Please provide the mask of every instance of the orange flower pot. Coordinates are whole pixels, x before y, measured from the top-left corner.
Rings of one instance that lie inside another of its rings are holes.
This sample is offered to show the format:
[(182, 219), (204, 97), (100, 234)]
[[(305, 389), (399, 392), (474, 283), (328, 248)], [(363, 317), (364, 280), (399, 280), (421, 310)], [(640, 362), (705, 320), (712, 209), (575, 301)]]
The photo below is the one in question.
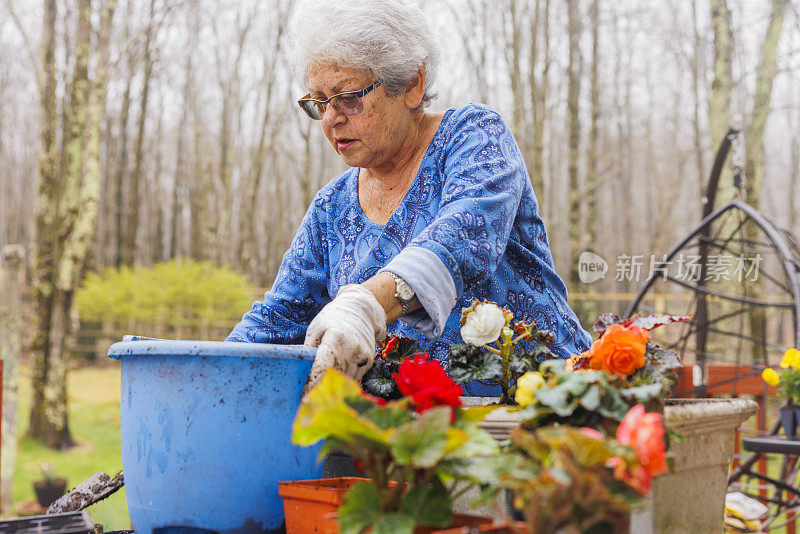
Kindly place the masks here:
[[(344, 502), (344, 495), (354, 484), (370, 479), (355, 477), (343, 477), (337, 478), (279, 482), (279, 495), (283, 498), (286, 530), (286, 534), (338, 534), (337, 510)], [(492, 518), (465, 514), (454, 514), (454, 524), (446, 529), (439, 529), (431, 527), (416, 527), (415, 534), (441, 534), (461, 533), (463, 527), (491, 524)]]

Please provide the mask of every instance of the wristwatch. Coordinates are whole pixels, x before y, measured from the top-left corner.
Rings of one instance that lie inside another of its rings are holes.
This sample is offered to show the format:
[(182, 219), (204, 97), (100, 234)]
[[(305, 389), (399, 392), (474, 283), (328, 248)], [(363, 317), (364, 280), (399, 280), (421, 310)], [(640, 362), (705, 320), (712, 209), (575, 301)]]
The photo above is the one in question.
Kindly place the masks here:
[(411, 304), (415, 296), (415, 293), (408, 283), (399, 276), (390, 272), (395, 281), (396, 287), (394, 295), (402, 305), (402, 315), (406, 315), (410, 310)]

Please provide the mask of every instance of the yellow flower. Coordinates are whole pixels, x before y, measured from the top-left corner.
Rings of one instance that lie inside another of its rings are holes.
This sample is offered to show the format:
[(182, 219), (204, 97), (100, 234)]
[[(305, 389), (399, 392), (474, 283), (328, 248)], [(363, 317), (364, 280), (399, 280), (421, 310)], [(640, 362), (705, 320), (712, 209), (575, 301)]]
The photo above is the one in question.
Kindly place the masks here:
[(541, 373), (537, 372), (527, 372), (519, 378), (515, 395), (515, 399), (518, 404), (523, 407), (533, 405), (535, 401), (535, 392), (540, 388), (541, 388), (545, 381)]
[(793, 348), (789, 348), (785, 353), (782, 358), (780, 365), (783, 368), (789, 368), (800, 369), (800, 350)]
[(769, 385), (774, 387), (778, 385), (780, 381), (780, 376), (774, 369), (770, 368), (766, 368), (762, 373), (762, 377), (765, 382)]

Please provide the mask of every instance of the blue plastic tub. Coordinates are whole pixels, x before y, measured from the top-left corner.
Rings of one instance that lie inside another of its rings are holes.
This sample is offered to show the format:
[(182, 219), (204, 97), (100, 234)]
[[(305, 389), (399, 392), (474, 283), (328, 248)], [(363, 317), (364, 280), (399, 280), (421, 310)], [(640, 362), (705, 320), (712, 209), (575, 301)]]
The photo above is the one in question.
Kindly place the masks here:
[(115, 343), (109, 350), (108, 356), (121, 360), (121, 422), (122, 456), (128, 507), (132, 524), (137, 534), (149, 534), (154, 531), (169, 532), (173, 527), (201, 529), (222, 533), (248, 533), (281, 532), (283, 528), (283, 508), (276, 481), (319, 478), (323, 468), (317, 463), (318, 447), (302, 448), (291, 445), (291, 428), (299, 403), (301, 391), (314, 359), (315, 349), (298, 346), (188, 341), (140, 340)]

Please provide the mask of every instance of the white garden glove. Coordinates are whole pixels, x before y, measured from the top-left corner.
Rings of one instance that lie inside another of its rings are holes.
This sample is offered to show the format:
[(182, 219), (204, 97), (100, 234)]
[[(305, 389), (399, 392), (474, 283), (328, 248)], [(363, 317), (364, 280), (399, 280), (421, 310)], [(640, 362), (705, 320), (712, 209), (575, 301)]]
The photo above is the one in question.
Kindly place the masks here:
[(386, 337), (386, 313), (372, 292), (357, 283), (341, 287), (335, 299), (323, 307), (308, 327), (304, 345), (318, 348), (315, 359), (304, 390), (303, 395), (318, 383), (327, 368), (332, 367), (356, 379), (360, 380), (373, 363), (376, 351), (376, 341)]

